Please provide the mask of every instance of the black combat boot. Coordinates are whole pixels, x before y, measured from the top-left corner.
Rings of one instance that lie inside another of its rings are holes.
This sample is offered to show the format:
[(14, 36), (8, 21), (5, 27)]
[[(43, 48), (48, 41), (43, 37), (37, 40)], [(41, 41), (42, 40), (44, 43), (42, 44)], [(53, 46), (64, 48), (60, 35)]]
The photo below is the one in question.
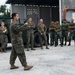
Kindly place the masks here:
[(69, 42), (68, 46), (72, 45), (70, 44)]
[(66, 42), (64, 45), (66, 46)]
[(2, 48), (0, 48), (0, 52), (3, 52)]
[(35, 50), (37, 49), (31, 48), (31, 50)]
[(47, 45), (46, 48), (47, 49), (49, 49)]
[(43, 49), (43, 47), (40, 48)]
[(27, 51), (29, 51), (29, 48), (27, 48)]
[(6, 53), (6, 50), (4, 49), (1, 50)]

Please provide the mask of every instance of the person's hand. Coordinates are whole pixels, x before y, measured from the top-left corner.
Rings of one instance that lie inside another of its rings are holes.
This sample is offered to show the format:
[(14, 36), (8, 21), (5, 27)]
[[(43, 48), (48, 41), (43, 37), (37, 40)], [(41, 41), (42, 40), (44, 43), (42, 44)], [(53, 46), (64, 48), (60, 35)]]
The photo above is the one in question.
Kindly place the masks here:
[(43, 33), (46, 34), (46, 32)]
[(3, 33), (6, 33), (6, 30), (4, 30)]
[(26, 25), (28, 25), (27, 21), (25, 24)]
[(42, 36), (42, 33), (41, 34)]

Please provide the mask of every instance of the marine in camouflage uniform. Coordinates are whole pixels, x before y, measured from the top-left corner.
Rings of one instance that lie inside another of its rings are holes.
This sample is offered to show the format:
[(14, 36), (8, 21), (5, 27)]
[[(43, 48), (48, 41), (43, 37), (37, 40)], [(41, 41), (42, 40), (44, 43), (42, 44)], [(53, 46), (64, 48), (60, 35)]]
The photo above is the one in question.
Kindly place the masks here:
[(49, 26), (50, 34), (50, 46), (53, 46), (54, 44), (55, 34), (55, 30), (54, 26), (55, 26), (54, 22), (52, 20), (50, 27)]
[(1, 50), (0, 48), (1, 52), (5, 52), (5, 50), (7, 46), (8, 41), (7, 34), (7, 28), (3, 25), (5, 25), (4, 22), (1, 22), (0, 33), (0, 38)]
[(58, 38), (60, 41), (60, 45), (61, 43), (61, 27), (58, 22), (57, 20), (55, 23), (55, 28), (54, 26), (55, 30), (55, 48), (58, 44)]
[(50, 49), (48, 47), (47, 41), (46, 32), (47, 29), (44, 23), (43, 24), (43, 19), (40, 19), (40, 23), (38, 25), (38, 30), (40, 39), (41, 49), (43, 49), (43, 45), (42, 40), (44, 40), (45, 41), (46, 49)]
[(71, 40), (73, 35), (75, 36), (74, 34), (75, 34), (74, 32), (75, 28), (75, 24), (73, 19), (72, 18), (71, 22), (68, 27), (68, 39), (69, 43), (68, 46), (72, 45), (71, 44)]
[(10, 65), (11, 65), (10, 69), (15, 69), (20, 67), (14, 65), (15, 63), (15, 61), (18, 55), (18, 57), (21, 63), (24, 68), (24, 70), (28, 70), (32, 68), (32, 66), (28, 66), (26, 60), (26, 56), (25, 55), (23, 42), (22, 37), (22, 32), (25, 28), (26, 30), (26, 24), (21, 26), (22, 25), (19, 25), (17, 21), (18, 21), (19, 17), (20, 16), (16, 13), (13, 13), (12, 15), (13, 21), (10, 26), (11, 39), (12, 47), (12, 51), (10, 57)]
[(68, 22), (67, 24), (66, 20), (64, 20), (62, 26), (61, 27), (62, 31), (61, 36), (62, 34), (61, 39), (61, 46), (63, 46), (64, 38), (65, 40), (65, 46), (67, 42), (68, 29)]
[(27, 45), (27, 51), (29, 51), (29, 47), (30, 41), (31, 39), (31, 50), (36, 50), (33, 48), (34, 44), (34, 30), (35, 26), (33, 22), (32, 23), (32, 18), (28, 18), (30, 19), (28, 20), (26, 28), (27, 32), (27, 40), (28, 38)]

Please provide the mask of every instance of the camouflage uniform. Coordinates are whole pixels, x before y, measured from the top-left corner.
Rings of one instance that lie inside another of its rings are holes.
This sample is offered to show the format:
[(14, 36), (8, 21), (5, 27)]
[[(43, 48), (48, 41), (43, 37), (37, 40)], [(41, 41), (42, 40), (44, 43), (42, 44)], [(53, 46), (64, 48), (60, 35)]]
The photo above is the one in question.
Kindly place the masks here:
[[(4, 28), (0, 27), (0, 40), (1, 48), (4, 52), (5, 50), (8, 42), (7, 33), (7, 28), (5, 26)], [(4, 34), (3, 31), (4, 31), (6, 30), (6, 32)]]
[(22, 32), (26, 27), (26, 25), (21, 25), (23, 26), (18, 25), (18, 23), (13, 21), (13, 22), (10, 26), (11, 37), (12, 47), (12, 51), (10, 57), (10, 64), (13, 65), (14, 64), (17, 57), (17, 55), (19, 59), (22, 65), (22, 66), (26, 66), (27, 65), (26, 58), (24, 50), (24, 47), (22, 37)]
[(70, 23), (68, 27), (68, 39), (69, 43), (68, 46), (72, 45), (71, 44), (71, 39), (73, 35), (75, 36), (74, 30), (75, 28), (75, 23)]
[(64, 38), (65, 40), (65, 46), (67, 42), (67, 38), (68, 32), (67, 33), (68, 29), (68, 24), (67, 23), (63, 23), (61, 27), (62, 31), (61, 36), (62, 34), (61, 39), (61, 46), (63, 46)]
[(27, 33), (28, 42), (27, 40), (27, 50), (29, 50), (30, 38), (31, 40), (31, 50), (33, 50), (34, 42), (34, 30), (35, 26), (33, 22), (30, 23), (29, 21), (26, 27)]
[(56, 25), (52, 24), (50, 26), (50, 44), (51, 46), (54, 45), (55, 34), (55, 30), (54, 26)]
[(60, 44), (61, 42), (61, 29), (60, 25), (55, 25), (55, 46), (59, 45), (58, 44), (58, 39), (60, 39)]
[(38, 24), (38, 29), (40, 40), (41, 47), (43, 50), (43, 45), (42, 40), (44, 39), (46, 47), (47, 50), (48, 48), (47, 42), (46, 31), (47, 29), (45, 25), (43, 24)]

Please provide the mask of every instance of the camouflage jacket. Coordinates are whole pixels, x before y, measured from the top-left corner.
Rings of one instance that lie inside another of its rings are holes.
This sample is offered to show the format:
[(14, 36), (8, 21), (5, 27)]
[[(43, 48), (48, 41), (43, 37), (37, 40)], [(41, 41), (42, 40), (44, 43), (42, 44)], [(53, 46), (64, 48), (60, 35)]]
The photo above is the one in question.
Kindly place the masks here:
[[(0, 36), (1, 34), (7, 34), (7, 32), (7, 28), (5, 26), (4, 28), (0, 27)], [(3, 32), (5, 29), (6, 31), (5, 33), (3, 33)]]
[(12, 44), (23, 44), (22, 35), (22, 31), (26, 29), (26, 25), (20, 25), (16, 22), (13, 21), (10, 26), (10, 28), (11, 40)]
[(38, 24), (38, 31), (39, 33), (43, 33), (46, 32), (47, 28), (46, 28), (45, 24), (40, 24), (42, 25)]
[(26, 26), (27, 34), (32, 33), (34, 33), (34, 30), (35, 26), (33, 22), (29, 23), (31, 22), (27, 22), (28, 24)]
[(55, 25), (53, 24), (51, 24), (49, 28), (50, 32), (55, 32)]
[[(6, 37), (7, 39), (7, 34), (6, 36), (7, 32), (8, 32), (6, 27), (2, 28), (1, 26), (0, 28), (0, 42), (3, 42)], [(4, 31), (6, 30), (6, 32), (4, 34), (3, 31)]]
[(63, 23), (61, 27), (62, 31), (67, 31), (68, 29), (68, 24), (67, 23), (65, 24)]

